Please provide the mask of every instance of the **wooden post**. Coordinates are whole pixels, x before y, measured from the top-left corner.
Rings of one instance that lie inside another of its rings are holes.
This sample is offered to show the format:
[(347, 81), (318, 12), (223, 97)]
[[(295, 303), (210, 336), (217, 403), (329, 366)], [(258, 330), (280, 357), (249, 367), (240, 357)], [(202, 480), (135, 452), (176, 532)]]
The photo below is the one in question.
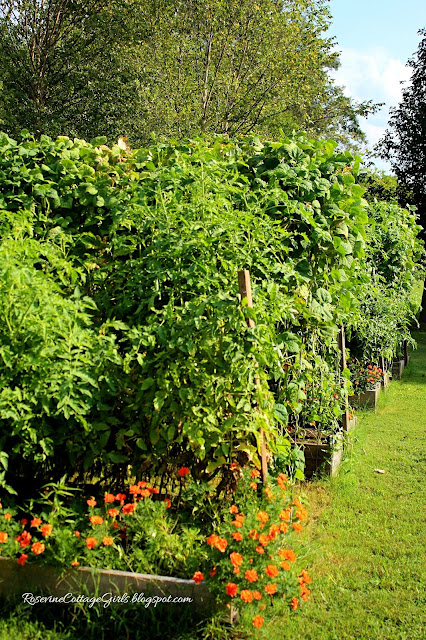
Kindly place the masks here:
[[(251, 286), (250, 275), (248, 270), (240, 270), (238, 273), (238, 278), (239, 292), (241, 296), (241, 299), (247, 298), (247, 305), (249, 308), (253, 308), (253, 304)], [(263, 429), (260, 430), (261, 452), (261, 474), (263, 483), (265, 483), (267, 479), (267, 467), (266, 444), (265, 437)], [(250, 328), (255, 328), (255, 323), (252, 318), (248, 318), (247, 323)], [(260, 380), (257, 376), (255, 380), (256, 386), (260, 385)]]
[(379, 366), (382, 370), (382, 372), (385, 372), (385, 360), (383, 356), (380, 356), (379, 361)]
[(408, 362), (408, 342), (406, 338), (403, 343), (404, 365), (407, 366)]
[[(338, 345), (341, 353), (340, 356), (340, 367), (342, 373), (344, 369), (346, 369), (347, 364), (346, 361), (346, 355), (345, 336), (344, 325), (342, 325), (339, 331), (338, 336)], [(343, 431), (348, 433), (349, 429), (349, 415), (348, 402), (346, 398), (345, 405), (345, 409), (342, 420), (343, 426)]]

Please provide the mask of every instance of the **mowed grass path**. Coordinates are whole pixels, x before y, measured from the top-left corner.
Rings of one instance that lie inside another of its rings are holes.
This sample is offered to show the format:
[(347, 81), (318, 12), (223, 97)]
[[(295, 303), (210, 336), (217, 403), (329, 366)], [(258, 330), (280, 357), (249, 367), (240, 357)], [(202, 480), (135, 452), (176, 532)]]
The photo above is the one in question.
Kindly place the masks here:
[[(311, 600), (297, 616), (284, 618), (277, 615), (265, 630), (264, 637), (273, 640), (295, 639), (314, 640), (424, 640), (426, 636), (425, 566), (426, 562), (425, 494), (426, 410), (426, 333), (417, 333), (418, 348), (414, 353), (401, 381), (393, 381), (387, 393), (382, 393), (376, 413), (361, 413), (352, 440), (352, 446), (336, 478), (307, 484), (306, 494), (310, 501), (312, 521), (305, 534), (306, 541), (314, 544), (311, 573), (313, 577)], [(384, 474), (376, 473), (375, 469), (385, 470)]]

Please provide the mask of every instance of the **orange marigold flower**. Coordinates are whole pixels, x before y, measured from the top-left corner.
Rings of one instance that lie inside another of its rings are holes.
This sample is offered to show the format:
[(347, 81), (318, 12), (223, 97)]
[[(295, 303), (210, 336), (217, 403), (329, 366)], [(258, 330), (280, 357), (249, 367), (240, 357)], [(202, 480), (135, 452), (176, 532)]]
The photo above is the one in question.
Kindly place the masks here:
[(295, 531), (298, 532), (302, 531), (303, 528), (301, 524), (299, 523), (294, 522), (293, 524), (292, 522), (292, 526)]
[(32, 527), (37, 527), (41, 524), (42, 520), (39, 518), (35, 518), (31, 520), (30, 525)]
[(226, 594), (231, 597), (235, 597), (238, 591), (238, 587), (235, 583), (229, 582), (226, 587)]
[(259, 610), (263, 610), (262, 611), (266, 609), (266, 605), (264, 604), (259, 604), (258, 606)]
[(74, 531), (75, 538), (76, 537), (80, 537), (80, 532), (78, 531)]
[(36, 542), (32, 545), (31, 550), (35, 555), (39, 555), (44, 552), (45, 548), (45, 545), (41, 542)]
[(120, 526), (119, 525), (117, 521), (115, 521), (112, 526), (113, 526), (114, 529), (116, 529)]
[(234, 552), (230, 554), (230, 560), (232, 564), (236, 566), (240, 566), (243, 562), (243, 557), (240, 553)]
[(267, 565), (265, 572), (266, 575), (273, 578), (273, 577), (277, 577), (279, 573), (278, 568), (274, 565)]
[(280, 532), (284, 534), (287, 533), (289, 526), (287, 523), (283, 522), (280, 525), (279, 530), (280, 528)]
[(97, 503), (95, 499), (93, 497), (87, 500), (87, 502), (88, 506), (91, 507), (95, 507)]
[(0, 531), (0, 543), (4, 543), (7, 542), (8, 538), (8, 534), (9, 533)]
[(209, 573), (210, 577), (214, 577), (215, 576), (217, 572), (217, 568), (215, 567), (209, 571)]
[(302, 521), (306, 519), (307, 517), (307, 510), (303, 508), (300, 509), (295, 512), (295, 516), (297, 519)]
[(284, 509), (286, 510), (282, 510), (279, 515), (280, 519), (284, 521), (289, 521), (290, 519), (290, 509)]
[(106, 546), (112, 546), (114, 541), (112, 537), (105, 536), (103, 539), (103, 544)]
[(111, 503), (115, 502), (115, 495), (114, 495), (110, 493), (105, 493), (104, 498), (104, 502), (107, 503)]
[(272, 540), (276, 538), (280, 531), (280, 526), (275, 524), (274, 524), (270, 526), (269, 531), (269, 538)]
[(256, 517), (260, 522), (265, 524), (266, 523), (269, 521), (269, 515), (264, 511), (259, 511)]
[(28, 531), (23, 531), (22, 534), (17, 536), (16, 539), (18, 541), (21, 548), (25, 548), (25, 547), (29, 546), (32, 536), (30, 535)]
[(268, 535), (264, 534), (260, 534), (259, 539), (259, 543), (263, 546), (267, 546), (270, 541), (270, 539)]
[(236, 566), (234, 566), (233, 571), (234, 574), (239, 574), (240, 572), (240, 568)]
[(47, 537), (51, 535), (52, 531), (53, 528), (51, 524), (43, 524), (41, 528), (41, 532), (43, 536), (43, 537)]
[(140, 495), (142, 498), (146, 498), (150, 497), (151, 493), (152, 492), (148, 489), (141, 489), (140, 491)]
[(240, 513), (235, 516), (235, 519), (239, 521), (244, 522), (245, 516), (244, 514)]
[(260, 471), (256, 468), (254, 469), (252, 469), (250, 473), (251, 478), (256, 478), (260, 477)]
[(311, 578), (307, 572), (306, 570), (302, 570), (301, 574), (301, 578), (302, 576), (304, 582), (308, 584), (311, 583)]
[(78, 566), (81, 564), (76, 560), (74, 561), (73, 561), (70, 563), (72, 567), (73, 566)]
[(206, 539), (206, 543), (210, 546), (216, 546), (217, 541), (218, 543), (219, 538), (216, 534), (212, 534)]
[(297, 598), (295, 597), (293, 597), (290, 604), (291, 604), (292, 609), (295, 610), (297, 609), (299, 602)]
[(245, 602), (250, 603), (253, 601), (253, 596), (250, 590), (246, 589), (243, 589), (240, 594), (241, 599)]
[(230, 462), (229, 469), (232, 471), (236, 470), (240, 467), (239, 466), (237, 462), (232, 462), (231, 464)]
[(141, 489), (138, 485), (131, 485), (129, 488), (129, 493), (133, 495), (136, 495), (140, 493)]
[(257, 581), (258, 579), (258, 574), (256, 570), (252, 569), (247, 569), (244, 575), (246, 580), (247, 580), (252, 583)]
[(288, 560), (291, 562), (295, 562), (297, 557), (295, 553), (292, 549), (281, 549), (278, 551), (278, 555), (284, 559)]
[(234, 532), (230, 535), (232, 535), (233, 539), (237, 541), (241, 541), (243, 539), (243, 535), (239, 532)]
[(28, 520), (26, 518), (22, 518), (20, 521), (21, 525), (26, 526), (28, 524)]
[[(12, 516), (13, 515), (9, 512), (8, 512), (4, 514), (4, 518), (7, 520), (10, 520)], [(25, 555), (24, 553), (23, 555)]]
[(94, 537), (87, 537), (86, 540), (86, 545), (88, 549), (94, 549), (97, 543), (97, 539)]
[(294, 506), (298, 508), (300, 508), (302, 506), (299, 499), (295, 499), (293, 503)]
[(235, 520), (232, 521), (232, 524), (237, 528), (241, 528), (243, 526), (243, 522), (244, 521), (235, 519)]
[(255, 550), (260, 554), (264, 554), (264, 548), (261, 546), (257, 546)]
[(257, 486), (258, 486), (256, 482), (250, 482), (250, 487), (253, 488), (251, 489), (255, 491), (257, 490)]
[(124, 500), (125, 501), (127, 497), (126, 494), (120, 493), (118, 493), (115, 498), (117, 498), (115, 499), (121, 503), (119, 504), (124, 504)]
[(255, 529), (251, 529), (248, 535), (250, 539), (257, 540), (259, 535), (257, 531)]
[(224, 538), (218, 538), (218, 540), (214, 546), (221, 552), (224, 553), (228, 544), (227, 540)]
[(140, 488), (144, 488), (146, 487), (148, 483), (145, 481), (138, 481), (137, 484)]
[(166, 509), (171, 508), (171, 500), (168, 498), (166, 498), (162, 501), (165, 503)]
[(195, 583), (199, 584), (200, 583), (204, 580), (204, 576), (202, 572), (200, 571), (196, 571), (193, 576), (192, 579)]
[(308, 601), (309, 597), (307, 594), (302, 594), (301, 597), (305, 602)]
[(135, 508), (135, 504), (133, 503), (128, 503), (122, 506), (122, 513), (125, 514), (132, 514)]
[(89, 517), (89, 519), (92, 525), (99, 525), (103, 524), (104, 520), (103, 517), (102, 517), (98, 515), (94, 515)]
[(231, 505), (233, 506), (229, 507), (229, 513), (233, 514), (237, 514), (239, 510), (237, 506), (235, 505)]
[(270, 583), (272, 584), (267, 584), (264, 589), (267, 594), (271, 596), (275, 594), (277, 590), (277, 586), (276, 583)]
[(177, 472), (180, 477), (184, 477), (190, 473), (190, 469), (187, 467), (183, 466)]
[(270, 501), (274, 501), (275, 499), (275, 497), (272, 491), (271, 491), (268, 487), (264, 489), (264, 492), (269, 502)]
[(119, 510), (115, 508), (110, 508), (107, 513), (111, 517), (115, 517), (119, 515)]
[(22, 566), (24, 566), (28, 558), (28, 555), (23, 553), (22, 552), (20, 556), (17, 560), (17, 563)]
[(257, 628), (259, 628), (263, 625), (264, 619), (261, 615), (260, 616), (259, 614), (255, 616), (253, 620), (253, 626)]
[(289, 562), (285, 561), (284, 561), (280, 563), (280, 565), (282, 569), (287, 571), (290, 570), (290, 566)]
[(252, 592), (253, 598), (256, 600), (261, 600), (262, 598), (262, 594), (258, 591), (256, 590)]

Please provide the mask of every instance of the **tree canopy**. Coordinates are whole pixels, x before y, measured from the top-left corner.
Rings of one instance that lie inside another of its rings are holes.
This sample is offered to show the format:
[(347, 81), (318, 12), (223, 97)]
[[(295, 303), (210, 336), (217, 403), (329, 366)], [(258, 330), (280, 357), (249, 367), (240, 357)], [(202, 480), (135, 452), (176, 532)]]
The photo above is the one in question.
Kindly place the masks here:
[(9, 134), (17, 135), (23, 127), (36, 134), (65, 135), (89, 138), (104, 134), (113, 139), (125, 134), (134, 145), (146, 144), (152, 134), (177, 137), (224, 133), (232, 136), (254, 132), (271, 137), (278, 137), (281, 131), (304, 130), (315, 136), (327, 134), (342, 142), (364, 139), (357, 117), (371, 110), (370, 103), (354, 104), (330, 78), (329, 71), (339, 66), (338, 54), (333, 48), (333, 39), (326, 35), (330, 20), (327, 0), (79, 0), (3, 0), (0, 9), (0, 123)]
[(418, 32), (423, 36), (416, 53), (407, 63), (412, 69), (411, 83), (403, 90), (403, 97), (399, 106), (392, 110), (388, 129), (381, 143), (381, 150), (383, 157), (390, 161), (398, 180), (399, 197), (402, 204), (407, 202), (417, 206), (422, 226), (426, 227), (426, 28)]

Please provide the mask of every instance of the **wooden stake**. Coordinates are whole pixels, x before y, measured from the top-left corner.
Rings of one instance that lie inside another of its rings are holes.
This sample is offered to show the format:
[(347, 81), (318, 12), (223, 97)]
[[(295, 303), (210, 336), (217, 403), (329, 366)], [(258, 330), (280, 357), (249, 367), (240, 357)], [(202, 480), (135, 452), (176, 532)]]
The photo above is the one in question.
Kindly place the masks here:
[[(339, 331), (338, 336), (338, 345), (341, 352), (340, 357), (340, 363), (341, 373), (345, 369), (347, 365), (346, 360), (346, 355), (345, 336), (344, 325), (342, 325)], [(348, 402), (346, 398), (346, 404), (345, 409), (342, 420), (343, 426), (343, 431), (348, 433), (349, 429), (349, 417)]]
[[(238, 278), (239, 292), (241, 296), (241, 299), (247, 298), (247, 305), (249, 308), (253, 308), (253, 304), (251, 286), (250, 275), (248, 270), (240, 270), (238, 273)], [(267, 466), (266, 443), (263, 429), (260, 430), (261, 452), (261, 471), (263, 484), (267, 479)], [(247, 323), (250, 328), (255, 328), (255, 323), (252, 318), (248, 318)], [(260, 379), (256, 376), (255, 381), (256, 386), (260, 386)]]

